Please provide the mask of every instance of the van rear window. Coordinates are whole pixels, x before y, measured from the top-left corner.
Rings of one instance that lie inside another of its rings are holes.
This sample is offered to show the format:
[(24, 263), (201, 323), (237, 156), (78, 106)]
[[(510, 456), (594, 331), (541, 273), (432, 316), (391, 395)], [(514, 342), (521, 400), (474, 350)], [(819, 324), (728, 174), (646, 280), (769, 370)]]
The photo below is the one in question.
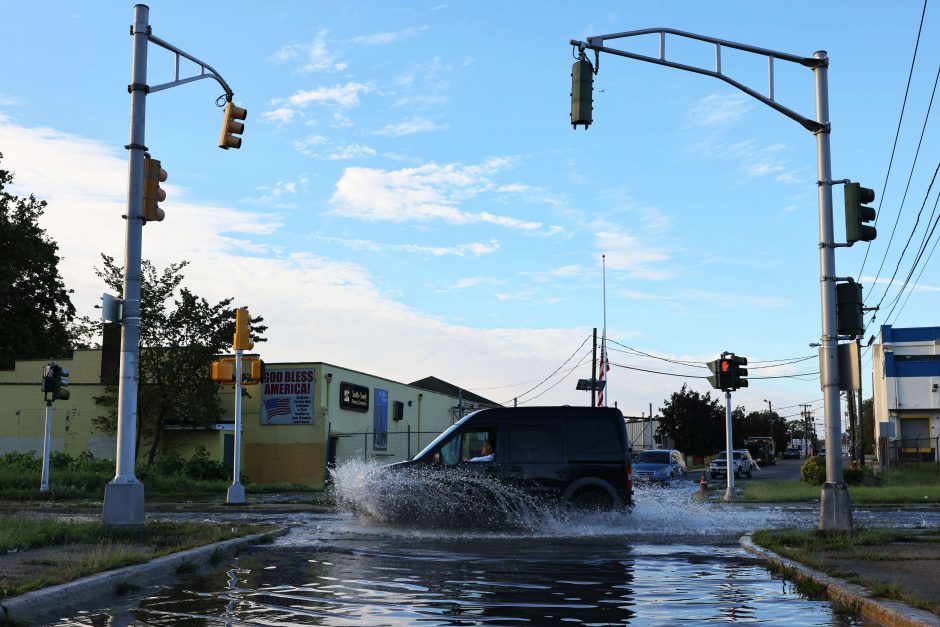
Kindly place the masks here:
[(624, 451), (622, 431), (615, 422), (608, 417), (596, 416), (591, 416), (580, 418), (568, 418), (568, 450), (569, 458), (581, 455), (613, 454), (622, 455)]

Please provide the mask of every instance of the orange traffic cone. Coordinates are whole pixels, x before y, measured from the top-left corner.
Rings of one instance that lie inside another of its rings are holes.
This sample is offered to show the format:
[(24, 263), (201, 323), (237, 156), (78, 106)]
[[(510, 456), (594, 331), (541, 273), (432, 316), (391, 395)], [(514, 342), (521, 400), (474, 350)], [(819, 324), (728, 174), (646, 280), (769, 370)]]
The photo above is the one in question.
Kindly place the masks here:
[(705, 473), (703, 472), (701, 473), (700, 486), (700, 492), (704, 494), (708, 493), (707, 492), (707, 483), (705, 477)]

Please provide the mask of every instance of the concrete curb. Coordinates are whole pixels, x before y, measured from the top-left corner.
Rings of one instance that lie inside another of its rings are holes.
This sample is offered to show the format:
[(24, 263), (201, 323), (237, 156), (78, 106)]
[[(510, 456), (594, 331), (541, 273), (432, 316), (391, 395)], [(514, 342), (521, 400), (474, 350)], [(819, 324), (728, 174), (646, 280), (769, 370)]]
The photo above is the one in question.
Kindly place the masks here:
[(764, 559), (796, 572), (798, 577), (809, 579), (825, 586), (827, 594), (830, 599), (856, 609), (865, 617), (885, 625), (901, 627), (940, 627), (940, 617), (932, 613), (914, 608), (898, 601), (874, 598), (864, 587), (840, 580), (779, 555), (769, 550), (754, 544), (749, 533), (740, 538), (740, 545), (746, 550)]
[(175, 576), (179, 568), (187, 563), (200, 566), (210, 562), (214, 555), (231, 555), (244, 546), (255, 544), (287, 534), (288, 528), (280, 528), (261, 534), (256, 534), (190, 549), (157, 558), (149, 562), (98, 573), (72, 581), (37, 590), (0, 601), (0, 624), (35, 624), (53, 615), (59, 615), (70, 608), (81, 606), (114, 593), (115, 587), (124, 584), (138, 584), (143, 581), (151, 583), (155, 580)]

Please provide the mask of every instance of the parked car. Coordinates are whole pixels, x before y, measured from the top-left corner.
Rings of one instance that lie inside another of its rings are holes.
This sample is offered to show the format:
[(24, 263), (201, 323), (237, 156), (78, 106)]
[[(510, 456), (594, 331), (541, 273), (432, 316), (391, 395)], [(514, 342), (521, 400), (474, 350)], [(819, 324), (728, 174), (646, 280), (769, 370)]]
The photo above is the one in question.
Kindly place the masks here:
[[(750, 454), (746, 449), (732, 451), (733, 475), (737, 478), (743, 476), (752, 477), (753, 469), (757, 466)], [(727, 473), (727, 461), (726, 452), (722, 451), (710, 463), (710, 475), (713, 480), (720, 476), (725, 477)]]
[(795, 447), (789, 447), (783, 451), (782, 455), (783, 459), (800, 459), (800, 450)]
[(658, 449), (656, 450), (644, 450), (634, 457), (633, 468), (634, 481), (668, 483), (677, 479), (686, 479), (687, 470), (683, 455), (677, 450)]
[[(623, 415), (617, 408), (562, 407), (545, 407), (489, 408), (469, 414), (442, 433), (411, 460), (386, 466), (382, 472), (405, 475), (414, 482), (415, 493), (422, 494), (422, 481), (427, 485), (451, 482), (454, 493), (442, 495), (444, 499), (467, 501), (465, 509), (478, 510), (482, 501), (503, 499), (500, 490), (520, 492), (540, 500), (558, 500), (583, 508), (618, 508), (632, 505), (631, 458)], [(421, 515), (423, 521), (452, 504), (422, 503), (420, 497), (407, 496), (388, 506), (400, 509), (401, 516), (411, 518)], [(464, 494), (476, 485), (481, 494)], [(414, 509), (430, 510), (419, 514)]]

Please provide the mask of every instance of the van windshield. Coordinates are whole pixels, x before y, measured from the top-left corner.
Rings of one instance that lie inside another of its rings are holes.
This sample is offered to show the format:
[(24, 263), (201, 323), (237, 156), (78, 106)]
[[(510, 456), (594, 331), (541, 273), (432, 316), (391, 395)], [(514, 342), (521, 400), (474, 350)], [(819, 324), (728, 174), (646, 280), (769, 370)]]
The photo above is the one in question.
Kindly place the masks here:
[(476, 412), (468, 414), (439, 435), (419, 453), (413, 458), (417, 460), (423, 459), (431, 454), (430, 452), (457, 430)]
[(636, 460), (637, 463), (666, 464), (670, 464), (670, 453), (663, 451), (644, 451), (639, 454)]

